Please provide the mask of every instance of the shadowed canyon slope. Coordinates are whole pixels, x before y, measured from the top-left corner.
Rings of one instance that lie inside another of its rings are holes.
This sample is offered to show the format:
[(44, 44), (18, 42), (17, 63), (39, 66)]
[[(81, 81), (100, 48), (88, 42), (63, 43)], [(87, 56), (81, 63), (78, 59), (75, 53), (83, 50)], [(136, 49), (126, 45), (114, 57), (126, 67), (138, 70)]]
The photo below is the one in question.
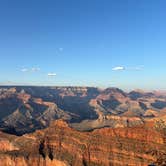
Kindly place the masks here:
[(133, 91), (129, 93), (124, 92), (117, 88), (109, 88), (102, 90), (97, 88), (89, 87), (34, 87), (26, 86), (22, 87), (18, 86), (16, 87), (0, 87), (0, 130), (9, 133), (19, 135), (35, 131), (37, 129), (41, 129), (49, 126), (49, 123), (53, 120), (62, 119), (68, 122), (71, 126), (78, 130), (85, 131), (92, 130), (97, 128), (108, 127), (130, 127), (144, 124), (144, 122), (154, 119), (165, 119), (166, 113), (166, 93), (152, 92)]
[(122, 166), (126, 165), (133, 166), (146, 166), (153, 163), (162, 166), (166, 165), (166, 95), (162, 92), (144, 92), (139, 90), (128, 93), (116, 88), (110, 88), (103, 90), (97, 88), (87, 87), (24, 87), (18, 86), (16, 87), (0, 87), (0, 157), (2, 166), (81, 166)]

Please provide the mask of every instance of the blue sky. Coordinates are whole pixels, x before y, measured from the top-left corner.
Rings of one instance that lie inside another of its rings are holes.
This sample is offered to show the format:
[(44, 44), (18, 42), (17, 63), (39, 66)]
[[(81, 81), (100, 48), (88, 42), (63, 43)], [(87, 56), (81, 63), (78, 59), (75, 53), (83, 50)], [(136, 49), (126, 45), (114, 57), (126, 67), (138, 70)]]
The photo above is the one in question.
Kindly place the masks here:
[(0, 64), (0, 84), (53, 85), (75, 85), (107, 87), (114, 86), (126, 89), (133, 89), (137, 88), (148, 89), (166, 89), (166, 24), (166, 0), (30, 0), (26, 1), (20, 0), (4, 0), (0, 2)]

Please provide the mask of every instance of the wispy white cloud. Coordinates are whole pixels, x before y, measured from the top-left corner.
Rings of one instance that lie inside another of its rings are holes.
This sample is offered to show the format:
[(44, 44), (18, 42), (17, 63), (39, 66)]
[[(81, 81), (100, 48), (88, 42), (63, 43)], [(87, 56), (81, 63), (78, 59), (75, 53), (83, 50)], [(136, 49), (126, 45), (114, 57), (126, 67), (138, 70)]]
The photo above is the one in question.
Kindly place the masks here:
[(125, 67), (121, 66), (117, 66), (111, 69), (114, 71), (126, 70), (125, 69)]
[(48, 73), (47, 75), (52, 77), (58, 75), (55, 73)]
[(114, 71), (119, 71), (123, 70), (132, 71), (142, 70), (143, 68), (143, 66), (129, 67), (119, 66), (117, 66), (111, 69)]
[(26, 68), (22, 68), (21, 71), (24, 72), (28, 72), (28, 69)]
[(23, 68), (22, 67), (21, 72), (36, 72), (40, 71), (40, 68), (38, 67), (34, 67), (30, 68)]

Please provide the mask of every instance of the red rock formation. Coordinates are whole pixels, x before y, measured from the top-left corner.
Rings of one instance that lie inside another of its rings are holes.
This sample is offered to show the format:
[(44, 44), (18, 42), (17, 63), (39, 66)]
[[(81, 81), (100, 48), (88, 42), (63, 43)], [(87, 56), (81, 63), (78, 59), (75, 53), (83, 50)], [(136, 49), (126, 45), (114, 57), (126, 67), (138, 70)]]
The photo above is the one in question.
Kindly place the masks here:
[[(70, 165), (75, 166), (111, 166), (109, 165), (118, 166), (131, 165), (142, 166), (146, 166), (151, 163), (159, 162), (162, 163), (166, 162), (166, 158), (164, 158), (166, 153), (166, 147), (164, 143), (163, 135), (152, 128), (148, 128), (147, 126), (143, 126), (131, 128), (115, 128), (117, 129), (108, 128), (98, 129), (92, 132), (80, 132), (70, 128), (66, 122), (59, 120), (52, 123), (49, 128), (43, 130), (39, 130), (32, 134), (27, 134), (20, 137), (12, 136), (5, 134), (1, 133), (3, 140), (0, 147), (0, 158), (3, 159), (2, 166), (27, 166), (31, 165), (36, 166), (66, 166)], [(11, 143), (16, 148), (9, 148)]]

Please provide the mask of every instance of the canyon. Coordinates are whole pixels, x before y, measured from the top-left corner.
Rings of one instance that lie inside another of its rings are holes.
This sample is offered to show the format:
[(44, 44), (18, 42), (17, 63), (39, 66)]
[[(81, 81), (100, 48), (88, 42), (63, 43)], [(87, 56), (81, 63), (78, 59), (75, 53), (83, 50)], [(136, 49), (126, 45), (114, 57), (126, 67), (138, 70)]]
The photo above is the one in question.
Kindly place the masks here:
[(166, 165), (166, 93), (157, 91), (147, 92), (136, 90), (127, 93), (117, 88), (113, 88), (101, 89), (93, 87), (43, 87), (21, 86), (2, 86), (0, 89), (0, 157), (2, 166), (82, 166), (131, 166)]

